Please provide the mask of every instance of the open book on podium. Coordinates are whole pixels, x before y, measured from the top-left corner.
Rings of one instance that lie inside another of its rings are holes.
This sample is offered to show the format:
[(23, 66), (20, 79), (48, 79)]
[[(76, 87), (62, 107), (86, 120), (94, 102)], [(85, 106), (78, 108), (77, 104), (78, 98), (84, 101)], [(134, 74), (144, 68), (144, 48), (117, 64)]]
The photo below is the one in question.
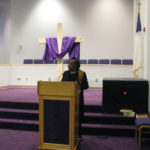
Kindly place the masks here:
[(80, 89), (77, 82), (57, 82), (39, 81), (38, 84), (39, 106), (39, 149), (44, 150), (42, 149), (53, 150), (76, 150), (77, 146), (79, 142), (79, 101)]

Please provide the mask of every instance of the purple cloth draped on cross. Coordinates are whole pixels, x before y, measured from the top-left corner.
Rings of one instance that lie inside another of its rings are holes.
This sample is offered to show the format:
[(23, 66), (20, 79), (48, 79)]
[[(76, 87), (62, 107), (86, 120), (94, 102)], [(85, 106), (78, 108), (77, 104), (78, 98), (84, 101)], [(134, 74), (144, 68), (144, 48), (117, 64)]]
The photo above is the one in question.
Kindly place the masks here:
[(45, 50), (43, 58), (43, 60), (49, 61), (50, 60), (56, 60), (58, 58), (63, 58), (67, 52), (69, 54), (69, 58), (76, 57), (74, 58), (80, 59), (80, 43), (76, 43), (76, 41), (75, 43), (76, 37), (63, 37), (62, 42), (61, 52), (59, 54), (58, 47), (57, 38), (53, 37), (54, 38), (46, 38), (46, 43)]

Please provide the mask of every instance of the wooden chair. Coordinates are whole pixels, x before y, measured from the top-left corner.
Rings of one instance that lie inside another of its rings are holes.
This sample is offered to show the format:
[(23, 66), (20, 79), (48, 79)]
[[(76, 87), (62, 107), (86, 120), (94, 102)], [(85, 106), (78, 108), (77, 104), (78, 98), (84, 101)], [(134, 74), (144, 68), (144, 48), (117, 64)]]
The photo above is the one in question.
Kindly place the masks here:
[(150, 118), (137, 118), (135, 119), (136, 129), (136, 136), (137, 142), (140, 148), (141, 145), (142, 135), (143, 134), (150, 134)]

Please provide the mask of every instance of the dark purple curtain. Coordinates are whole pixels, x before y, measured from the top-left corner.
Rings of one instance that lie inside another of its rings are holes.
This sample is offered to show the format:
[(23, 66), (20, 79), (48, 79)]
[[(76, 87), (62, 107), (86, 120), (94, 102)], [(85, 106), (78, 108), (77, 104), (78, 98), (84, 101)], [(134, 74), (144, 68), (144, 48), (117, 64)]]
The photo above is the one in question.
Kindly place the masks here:
[(75, 41), (76, 37), (63, 37), (62, 42), (62, 44), (61, 53), (58, 52), (58, 49), (57, 38), (46, 38), (46, 45), (44, 54), (43, 59), (44, 60), (48, 61), (51, 60), (56, 60), (58, 58), (63, 58), (65, 55), (66, 54), (68, 53), (69, 54), (69, 58), (76, 57), (74, 58), (80, 59), (80, 43), (75, 43)]

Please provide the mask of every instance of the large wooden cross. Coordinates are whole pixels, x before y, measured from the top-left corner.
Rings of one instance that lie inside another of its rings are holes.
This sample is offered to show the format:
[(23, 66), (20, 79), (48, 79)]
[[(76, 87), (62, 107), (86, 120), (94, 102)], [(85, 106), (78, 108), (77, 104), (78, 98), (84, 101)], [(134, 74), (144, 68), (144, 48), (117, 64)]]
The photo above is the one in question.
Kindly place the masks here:
[[(58, 48), (59, 54), (61, 51), (62, 44), (63, 32), (63, 24), (62, 23), (58, 23), (57, 26), (57, 38)], [(60, 81), (62, 77), (63, 71), (63, 58), (59, 58), (58, 60), (57, 58), (57, 80)], [(83, 42), (83, 38), (84, 37), (80, 36), (76, 38), (75, 42)], [(44, 38), (39, 38), (39, 43), (42, 44), (46, 44), (46, 39)]]

